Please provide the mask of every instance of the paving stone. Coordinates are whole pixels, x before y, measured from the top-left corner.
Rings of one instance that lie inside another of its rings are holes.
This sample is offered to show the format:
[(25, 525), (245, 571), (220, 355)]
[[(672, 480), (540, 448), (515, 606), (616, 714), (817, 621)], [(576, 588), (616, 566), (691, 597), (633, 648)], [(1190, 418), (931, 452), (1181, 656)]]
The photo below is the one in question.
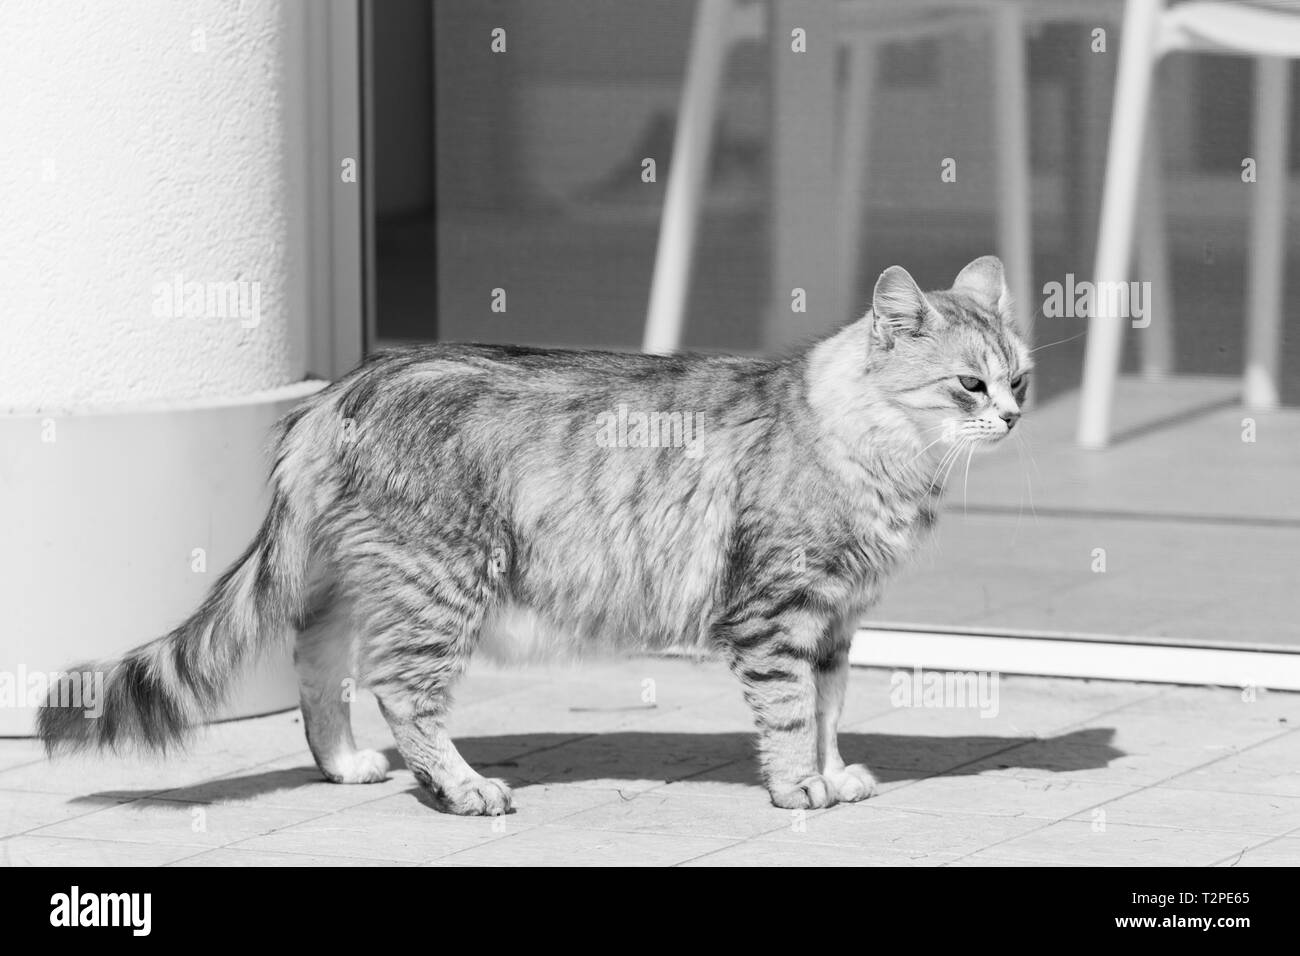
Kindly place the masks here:
[(1124, 796), (1103, 805), (1107, 822), (1148, 826), (1162, 826), (1184, 829), (1213, 830), (1270, 836), (1281, 836), (1300, 829), (1300, 798), (1267, 794), (1245, 794), (1203, 790), (1182, 790), (1158, 786)]
[(401, 760), (374, 699), (363, 692), (353, 708), (358, 743), (389, 753), (390, 779), (367, 786), (324, 782), (309, 756), (297, 711), (220, 724), (199, 735), (187, 751), (167, 760), (85, 755), (48, 762), (33, 741), (0, 741), (0, 864), (239, 866), (492, 865), (889, 866), (1130, 865), (1286, 865), (1300, 862), (1300, 694), (999, 675), (996, 714), (969, 707), (897, 707), (889, 694), (896, 671), (860, 668), (852, 671), (840, 748), (849, 760), (868, 762), (881, 782), (878, 794), (864, 803), (799, 814), (775, 808), (759, 779), (753, 724), (733, 676), (721, 661), (675, 657), (592, 662), (581, 667), (472, 668), (448, 724), (464, 756), (481, 771), (512, 783), (516, 812), (494, 820), (439, 814)]
[(665, 866), (683, 862), (729, 845), (730, 840), (680, 835), (669, 837), (656, 834), (587, 829), (555, 825), (532, 829), (502, 840), (457, 853), (442, 862), (453, 862), (460, 865), (502, 866), (531, 865), (564, 866)]
[(1262, 837), (1222, 832), (1119, 824), (1100, 822), (1068, 820), (1055, 823), (971, 855), (974, 862), (986, 857), (1004, 858), (1029, 865), (1110, 866), (1207, 866), (1229, 855), (1244, 851), (1264, 841)]
[(503, 838), (504, 834), (493, 829), (493, 818), (455, 816), (431, 811), (421, 819), (401, 814), (375, 812), (359, 808), (350, 808), (233, 844), (232, 849), (251, 850), (401, 861), (416, 863)]
[(199, 852), (195, 847), (173, 844), (151, 844), (101, 840), (88, 840), (22, 835), (0, 840), (0, 866), (72, 866), (81, 867), (160, 866)]
[(173, 844), (207, 847), (218, 847), (271, 832), (319, 815), (319, 811), (293, 810), (263, 805), (211, 805), (146, 799), (103, 809), (31, 831), (31, 835), (154, 844)]
[(189, 867), (369, 867), (414, 866), (408, 862), (263, 851), (225, 848), (207, 851), (167, 864), (168, 866)]

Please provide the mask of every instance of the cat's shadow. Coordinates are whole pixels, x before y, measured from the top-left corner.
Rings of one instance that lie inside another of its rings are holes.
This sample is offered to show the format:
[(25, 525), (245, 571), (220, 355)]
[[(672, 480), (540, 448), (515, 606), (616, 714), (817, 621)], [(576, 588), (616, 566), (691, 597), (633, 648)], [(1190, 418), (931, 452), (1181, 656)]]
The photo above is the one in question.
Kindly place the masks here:
[[(704, 734), (631, 731), (590, 734), (543, 733), (459, 738), (457, 744), (465, 758), (484, 775), (503, 778), (514, 787), (600, 781), (618, 789), (620, 781), (682, 781), (759, 786), (753, 734), (737, 732)], [(881, 784), (940, 776), (965, 776), (1006, 769), (1064, 772), (1101, 769), (1125, 753), (1113, 746), (1114, 728), (1087, 728), (1051, 737), (948, 736), (944, 737), (866, 733), (840, 733), (840, 748), (846, 760), (867, 762)], [(77, 797), (74, 802), (113, 803), (139, 798), (216, 803), (243, 801), (324, 784), (318, 769), (306, 758), (301, 766), (222, 777), (175, 790), (114, 791)], [(432, 801), (422, 787), (413, 786), (406, 793), (431, 807)], [(385, 751), (394, 770), (405, 767), (395, 749)]]

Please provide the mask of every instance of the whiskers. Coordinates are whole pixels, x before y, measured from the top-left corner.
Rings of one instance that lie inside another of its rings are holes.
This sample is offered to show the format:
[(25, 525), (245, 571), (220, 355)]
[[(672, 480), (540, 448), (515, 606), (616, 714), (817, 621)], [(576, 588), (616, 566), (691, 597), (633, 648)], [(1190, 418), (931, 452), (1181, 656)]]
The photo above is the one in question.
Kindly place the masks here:
[(1074, 341), (1082, 337), (1087, 334), (1085, 330), (1069, 337), (1041, 345), (1029, 350), (1030, 354), (1056, 346)]
[(945, 488), (948, 478), (953, 468), (963, 452), (972, 451), (977, 440), (967, 436), (962, 436), (958, 431), (956, 439), (950, 447), (946, 449), (935, 470), (928, 491), (932, 494), (937, 488), (941, 494)]
[(923, 432), (923, 437), (936, 431), (940, 432), (939, 436), (924, 446), (908, 463), (913, 464), (921, 458), (933, 447), (943, 441), (952, 437), (953, 433), (953, 428), (952, 424), (948, 422), (944, 422), (930, 428)]
[[(1025, 481), (1024, 489), (1028, 496), (1031, 514), (1036, 524), (1038, 520), (1034, 503), (1030, 470), (1025, 463), (1025, 457), (1028, 455), (1034, 471), (1038, 471), (1036, 460), (1025, 436), (1023, 427), (1015, 433), (1017, 451)], [(1025, 494), (1022, 493), (1015, 531), (1013, 532), (1012, 543), (1016, 540), (1024, 510)]]
[(963, 512), (965, 515), (968, 504), (968, 486), (971, 462), (975, 448), (974, 442), (970, 442), (968, 447), (963, 486)]

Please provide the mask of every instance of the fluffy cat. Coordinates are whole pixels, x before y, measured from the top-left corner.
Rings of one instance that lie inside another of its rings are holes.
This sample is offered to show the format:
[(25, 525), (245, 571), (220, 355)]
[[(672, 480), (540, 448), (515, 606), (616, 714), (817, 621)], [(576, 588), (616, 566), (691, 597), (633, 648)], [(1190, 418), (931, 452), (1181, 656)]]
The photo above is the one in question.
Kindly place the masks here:
[(342, 686), (349, 677), (375, 693), (407, 765), (443, 809), (463, 815), (509, 813), (512, 795), (504, 782), (480, 776), (462, 759), (443, 727), (453, 685), (476, 649), (503, 659), (608, 647), (642, 651), (682, 645), (717, 649), (727, 657), (755, 717), (763, 781), (777, 807), (810, 808), (867, 798), (875, 784), (865, 765), (844, 763), (835, 741), (854, 629), (889, 575), (936, 520), (946, 469), (963, 451), (1006, 437), (1020, 415), (1031, 363), (1011, 317), (1001, 262), (986, 256), (963, 268), (950, 290), (924, 294), (901, 266), (881, 274), (867, 316), (788, 358), (664, 356), (439, 344), (379, 354), (290, 413), (280, 424), (271, 506), (259, 535), (191, 617), (170, 633), (106, 665), (105, 711), (98, 721), (50, 703), (39, 712), (39, 730), (49, 749), (135, 745), (162, 751), (219, 705), (232, 675), (261, 648), (294, 634), (307, 741), (324, 776), (340, 784), (378, 781), (388, 773), (383, 755), (355, 748)]

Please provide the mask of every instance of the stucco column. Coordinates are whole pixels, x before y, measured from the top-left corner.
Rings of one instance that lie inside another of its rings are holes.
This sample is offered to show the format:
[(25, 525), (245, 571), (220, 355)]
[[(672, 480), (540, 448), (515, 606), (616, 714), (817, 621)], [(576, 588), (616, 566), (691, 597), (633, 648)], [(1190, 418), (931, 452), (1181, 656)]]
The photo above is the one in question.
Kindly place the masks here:
[[(252, 535), (264, 504), (267, 428), (317, 383), (303, 383), (307, 371), (306, 190), (301, 183), (305, 153), (303, 15), (297, 3), (209, 0), (104, 3), (34, 0), (5, 3), (0, 46), (0, 370), (0, 692), (0, 734), (27, 733), (31, 716), (21, 683), (89, 658), (110, 656), (159, 635), (182, 619)], [(263, 664), (257, 688), (240, 690), (235, 708), (243, 713), (291, 705), (295, 694), (280, 659)]]

